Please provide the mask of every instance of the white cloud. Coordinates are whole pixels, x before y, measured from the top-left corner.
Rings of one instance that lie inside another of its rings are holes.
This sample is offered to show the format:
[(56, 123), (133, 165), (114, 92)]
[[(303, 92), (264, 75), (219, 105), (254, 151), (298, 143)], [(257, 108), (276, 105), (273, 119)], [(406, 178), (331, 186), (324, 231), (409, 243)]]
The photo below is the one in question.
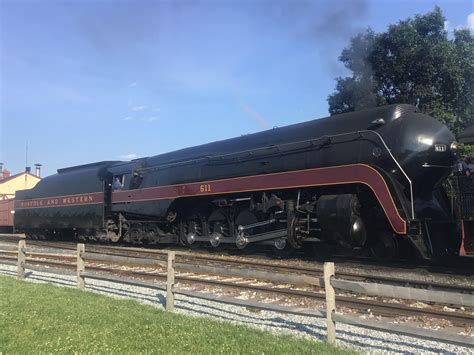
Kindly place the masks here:
[(133, 82), (128, 86), (132, 87), (136, 87), (138, 84), (138, 82), (134, 81), (136, 82)]
[(138, 157), (137, 154), (133, 153), (129, 153), (131, 154), (122, 155), (118, 156), (119, 159), (124, 160), (132, 160), (137, 158)]
[(133, 120), (133, 117), (131, 116), (127, 116), (123, 119), (126, 121), (130, 121)]
[(472, 13), (467, 16), (467, 28), (471, 30), (472, 31), (474, 31), (474, 13)]
[(450, 22), (448, 21), (444, 21), (444, 30), (446, 31), (450, 31)]
[(449, 32), (453, 32), (455, 30), (469, 29), (470, 31), (474, 31), (474, 13), (470, 13), (467, 17), (466, 24), (464, 25), (459, 25), (455, 26), (450, 23), (449, 21), (445, 21), (444, 24), (444, 29)]
[(145, 110), (149, 107), (145, 105), (141, 105), (139, 106), (135, 106), (131, 108), (131, 110), (136, 112)]
[(142, 121), (149, 122), (153, 122), (158, 120), (158, 117), (154, 116), (150, 116), (152, 117), (145, 117), (141, 118)]

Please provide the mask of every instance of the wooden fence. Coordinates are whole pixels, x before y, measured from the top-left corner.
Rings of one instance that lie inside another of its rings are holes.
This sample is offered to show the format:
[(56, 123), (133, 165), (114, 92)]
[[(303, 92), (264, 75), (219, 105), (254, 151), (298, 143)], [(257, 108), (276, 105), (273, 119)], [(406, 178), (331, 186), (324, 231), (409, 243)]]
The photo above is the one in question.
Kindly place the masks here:
[[(167, 251), (167, 261), (148, 258), (138, 258), (126, 256), (100, 254), (86, 251), (84, 244), (77, 244), (77, 251), (46, 248), (28, 248), (22, 239), (17, 245), (0, 244), (0, 252), (17, 251), (17, 258), (16, 262), (4, 258), (0, 259), (0, 263), (17, 266), (17, 277), (21, 279), (25, 278), (25, 270), (28, 269), (63, 275), (75, 275), (77, 280), (77, 288), (86, 289), (86, 278), (150, 288), (166, 292), (166, 311), (174, 311), (175, 295), (183, 295), (232, 305), (311, 317), (325, 318), (327, 326), (327, 342), (334, 344), (336, 340), (336, 323), (340, 323), (407, 336), (471, 347), (473, 343), (473, 337), (457, 335), (443, 331), (437, 331), (405, 325), (362, 319), (358, 317), (336, 314), (335, 289), (373, 296), (386, 297), (471, 307), (474, 306), (474, 296), (470, 294), (422, 289), (415, 288), (336, 279), (334, 263), (330, 262), (324, 263), (324, 277), (322, 278), (307, 275), (279, 274), (261, 271), (221, 268), (204, 265), (189, 264), (176, 262), (177, 253), (173, 251)], [(311, 285), (325, 288), (326, 310), (312, 310), (220, 296), (175, 288), (175, 270), (185, 271), (197, 273), (211, 273), (216, 275), (234, 277), (243, 277), (274, 282)], [(124, 277), (115, 277), (108, 275), (90, 272), (86, 271), (86, 261), (101, 261), (115, 263), (122, 263), (146, 266), (159, 266), (166, 269), (166, 285), (146, 282)], [(76, 256), (76, 273), (61, 268), (41, 267), (27, 263), (27, 254), (40, 254), (45, 256), (62, 255)]]

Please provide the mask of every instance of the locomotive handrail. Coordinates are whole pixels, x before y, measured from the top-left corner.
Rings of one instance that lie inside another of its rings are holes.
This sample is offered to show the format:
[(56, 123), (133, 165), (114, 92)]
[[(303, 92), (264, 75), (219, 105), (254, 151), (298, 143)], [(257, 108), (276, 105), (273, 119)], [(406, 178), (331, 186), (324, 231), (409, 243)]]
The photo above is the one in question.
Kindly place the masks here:
[(411, 180), (399, 163), (393, 155), (382, 137), (378, 132), (374, 131), (367, 130), (364, 132), (371, 132), (377, 135), (383, 144), (389, 154), (409, 183), (410, 188), (410, 192), (411, 212), (411, 216), (413, 220), (415, 219), (414, 206), (413, 189)]

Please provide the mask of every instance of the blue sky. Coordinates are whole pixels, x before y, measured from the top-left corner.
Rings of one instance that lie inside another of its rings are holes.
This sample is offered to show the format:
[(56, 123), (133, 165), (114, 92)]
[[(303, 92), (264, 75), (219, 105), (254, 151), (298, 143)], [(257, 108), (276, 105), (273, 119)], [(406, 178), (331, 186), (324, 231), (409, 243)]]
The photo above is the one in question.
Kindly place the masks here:
[(298, 0), (108, 1), (0, 0), (0, 161), (14, 173), (24, 170), (26, 142), (29, 147), (28, 164), (43, 163), (43, 174), (53, 174), (58, 168), (102, 160), (117, 160), (153, 155), (181, 148), (325, 116), (328, 112), (327, 96), (334, 91), (335, 77), (347, 74), (337, 57), (353, 35), (369, 26), (379, 33), (390, 25), (415, 14), (431, 11), (437, 3), (448, 19), (447, 29), (468, 26), (468, 16), (474, 12), (471, 1), (457, 0), (419, 1), (356, 0), (308, 1)]

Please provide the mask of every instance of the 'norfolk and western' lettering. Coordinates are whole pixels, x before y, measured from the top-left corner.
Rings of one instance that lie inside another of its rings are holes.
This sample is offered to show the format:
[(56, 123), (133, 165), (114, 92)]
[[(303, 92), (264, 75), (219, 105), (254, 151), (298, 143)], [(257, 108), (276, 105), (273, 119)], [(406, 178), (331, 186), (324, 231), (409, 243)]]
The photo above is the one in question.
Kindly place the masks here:
[(98, 192), (96, 193), (82, 194), (78, 195), (60, 196), (50, 197), (46, 198), (34, 199), (15, 201), (15, 209), (36, 208), (40, 208), (60, 206), (88, 205), (93, 204), (103, 203), (103, 192)]

